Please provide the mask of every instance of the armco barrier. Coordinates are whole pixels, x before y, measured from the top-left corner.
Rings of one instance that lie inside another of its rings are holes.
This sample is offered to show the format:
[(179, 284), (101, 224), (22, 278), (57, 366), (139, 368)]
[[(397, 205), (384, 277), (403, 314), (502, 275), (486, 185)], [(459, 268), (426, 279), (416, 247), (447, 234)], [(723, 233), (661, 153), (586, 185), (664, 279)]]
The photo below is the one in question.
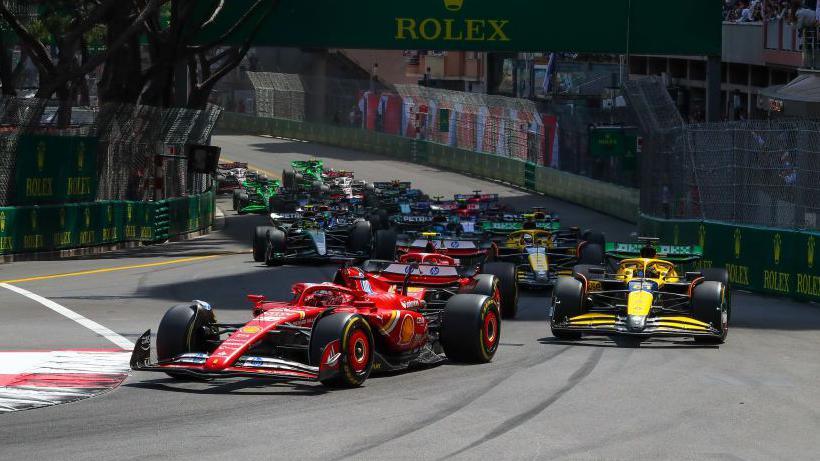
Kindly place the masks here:
[(459, 149), (444, 145), (352, 128), (268, 118), (261, 118), (250, 115), (224, 112), (220, 122), (220, 127), (227, 130), (305, 140), (385, 155), (404, 161), (426, 164), (489, 179), (502, 181), (580, 205), (632, 222), (638, 222), (639, 190), (615, 185), (505, 157)]
[(818, 247), (820, 233), (815, 232), (732, 225), (714, 222), (690, 220), (664, 220), (641, 215), (640, 227), (642, 234), (657, 236), (663, 240), (677, 244), (698, 244), (704, 247), (704, 260), (702, 264), (706, 267), (724, 267), (729, 271), (730, 280), (734, 287), (764, 293), (788, 296), (804, 300), (820, 301), (820, 263)]
[(138, 242), (149, 243), (167, 240), (175, 236), (208, 228), (213, 225), (215, 193), (209, 192), (199, 195), (165, 200), (157, 202), (108, 201), (55, 205), (0, 208), (0, 255), (18, 253), (41, 252), (88, 247), (126, 242)]

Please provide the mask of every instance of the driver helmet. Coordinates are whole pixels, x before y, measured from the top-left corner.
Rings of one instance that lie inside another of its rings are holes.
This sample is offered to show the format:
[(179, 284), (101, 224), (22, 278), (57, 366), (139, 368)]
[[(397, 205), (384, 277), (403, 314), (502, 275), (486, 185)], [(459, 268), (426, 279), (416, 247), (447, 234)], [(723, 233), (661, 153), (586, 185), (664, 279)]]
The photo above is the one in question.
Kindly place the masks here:
[(534, 246), (534, 238), (532, 234), (526, 233), (522, 235), (522, 240), (525, 246), (530, 247)]

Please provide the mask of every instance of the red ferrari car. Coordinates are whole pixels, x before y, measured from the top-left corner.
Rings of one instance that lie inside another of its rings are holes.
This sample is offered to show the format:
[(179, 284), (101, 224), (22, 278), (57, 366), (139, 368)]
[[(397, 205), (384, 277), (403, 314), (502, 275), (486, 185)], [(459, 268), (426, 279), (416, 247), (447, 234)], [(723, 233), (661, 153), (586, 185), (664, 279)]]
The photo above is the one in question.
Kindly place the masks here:
[(250, 295), (254, 318), (246, 324), (218, 324), (211, 306), (201, 301), (173, 306), (163, 317), (156, 335), (157, 362), (151, 360), (151, 330), (144, 333), (138, 341), (132, 354), (131, 365), (133, 370), (163, 372), (175, 378), (261, 377), (274, 379), (319, 381), (332, 387), (353, 387), (361, 385), (373, 371), (389, 371), (405, 369), (415, 365), (430, 365), (443, 361), (443, 354), (452, 361), (472, 363), (487, 363), (493, 358), (500, 340), (500, 314), (497, 302), (493, 297), (475, 294), (462, 294), (451, 297), (440, 310), (428, 311), (423, 300), (403, 293), (365, 292), (328, 283), (316, 284), (301, 283), (293, 286), (294, 298), (288, 302), (270, 302), (262, 296)]
[(478, 266), (463, 266), (452, 256), (439, 253), (422, 253), (413, 252), (400, 255), (397, 262), (373, 260), (365, 261), (360, 267), (343, 267), (338, 271), (334, 280), (337, 284), (368, 293), (401, 293), (424, 302), (425, 310), (442, 309), (453, 296), (467, 293), (484, 295), (495, 299), (504, 318), (514, 318), (517, 312), (518, 292), (514, 265), (507, 263), (485, 263), (478, 274)]

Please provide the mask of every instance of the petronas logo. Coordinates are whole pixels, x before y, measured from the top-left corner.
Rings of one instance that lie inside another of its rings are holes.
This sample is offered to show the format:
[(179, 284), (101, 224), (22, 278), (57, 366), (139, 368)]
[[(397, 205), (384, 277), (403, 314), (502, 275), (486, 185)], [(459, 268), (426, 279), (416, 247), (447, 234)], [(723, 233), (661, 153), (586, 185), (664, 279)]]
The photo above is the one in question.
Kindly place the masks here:
[(674, 237), (674, 245), (679, 245), (679, 241), (680, 231), (679, 226), (676, 224), (674, 227), (673, 231)]
[(46, 145), (45, 142), (40, 142), (37, 147), (36, 154), (36, 164), (38, 172), (42, 172), (44, 168), (45, 164)]
[(36, 231), (37, 227), (37, 223), (38, 219), (37, 218), (37, 214), (36, 210), (32, 210), (30, 213), (30, 222), (32, 231)]
[(86, 146), (85, 148), (85, 143), (81, 143), (78, 148), (77, 155), (77, 167), (78, 171), (82, 171), (84, 167), (84, 161)]
[(776, 265), (779, 265), (781, 259), (782, 251), (782, 238), (780, 234), (775, 234), (773, 241), (774, 261)]
[[(814, 267), (814, 263), (815, 253), (816, 244), (814, 236), (810, 236), (808, 240), (807, 263), (810, 269)], [(0, 218), (2, 218), (2, 215), (0, 215)]]
[(91, 222), (91, 213), (90, 208), (85, 208), (84, 213), (85, 222), (85, 226), (86, 228), (90, 228)]
[(699, 227), (699, 237), (698, 242), (701, 249), (705, 249), (706, 228), (702, 223)]
[(734, 235), (734, 255), (736, 259), (739, 259), (741, 255), (741, 245), (742, 233), (740, 229), (736, 229)]
[(456, 12), (460, 11), (463, 7), (464, 0), (444, 0), (444, 4), (446, 9), (449, 11)]

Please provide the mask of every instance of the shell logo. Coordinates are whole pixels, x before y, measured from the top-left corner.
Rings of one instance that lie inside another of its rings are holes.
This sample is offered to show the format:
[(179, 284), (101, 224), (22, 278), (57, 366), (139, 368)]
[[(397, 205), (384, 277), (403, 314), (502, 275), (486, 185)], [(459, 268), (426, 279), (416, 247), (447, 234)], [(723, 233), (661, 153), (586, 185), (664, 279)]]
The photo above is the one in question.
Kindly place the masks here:
[(412, 316), (408, 315), (405, 315), (402, 321), (399, 339), (398, 343), (401, 345), (405, 345), (410, 343), (412, 339), (415, 332), (415, 325)]
[(741, 245), (742, 233), (740, 229), (736, 229), (734, 235), (734, 255), (736, 259), (739, 259), (741, 255)]
[(447, 10), (450, 11), (456, 12), (460, 11), (463, 7), (464, 0), (444, 0), (444, 5)]
[(246, 326), (241, 329), (241, 332), (248, 334), (255, 334), (260, 332), (261, 331), (261, 327), (257, 326)]

